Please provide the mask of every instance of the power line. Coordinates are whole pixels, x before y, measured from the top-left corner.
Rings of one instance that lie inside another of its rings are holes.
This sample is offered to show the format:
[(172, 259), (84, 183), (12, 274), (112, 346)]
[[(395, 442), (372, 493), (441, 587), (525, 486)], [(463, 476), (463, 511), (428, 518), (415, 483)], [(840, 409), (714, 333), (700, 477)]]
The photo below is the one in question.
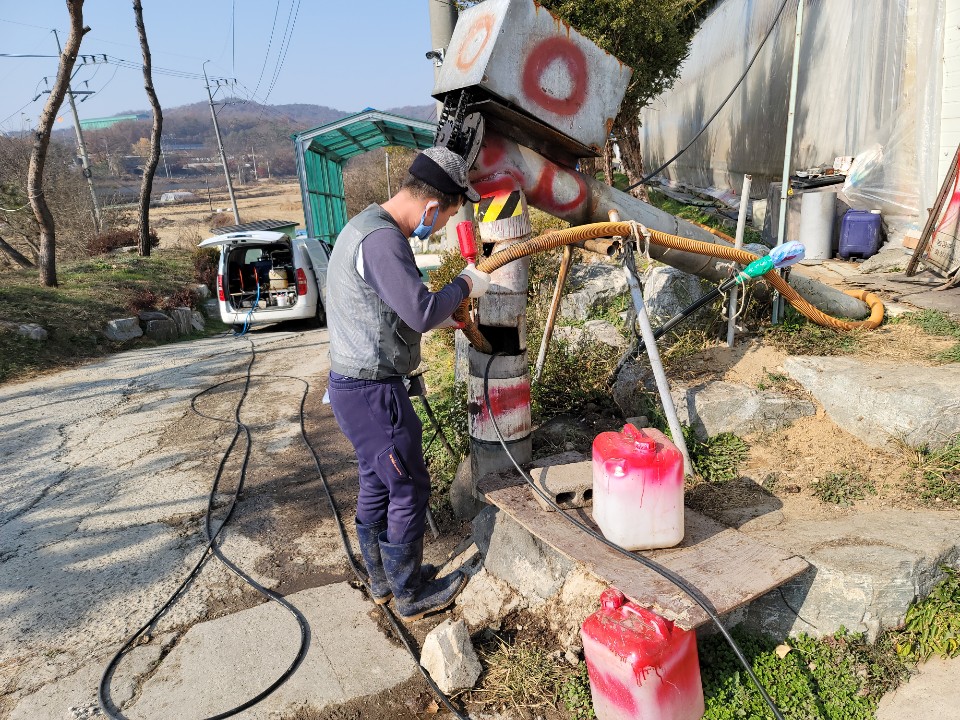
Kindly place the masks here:
[(293, 0), (291, 0), (291, 11), (293, 14), (292, 24), (290, 21), (290, 13), (288, 13), (288, 24), (289, 32), (285, 32), (284, 40), (278, 53), (278, 61), (269, 87), (264, 99), (264, 104), (269, 97), (281, 72), (290, 43), (296, 24), (301, 0), (296, 0), (296, 10), (294, 10)]
[(27, 23), (0, 18), (0, 22), (2, 22), (43, 30), (48, 32), (52, 30), (52, 28)]
[(256, 87), (252, 94), (255, 96), (257, 91), (258, 91), (262, 80), (269, 57), (276, 25), (277, 18), (279, 13), (280, 5), (280, 0), (277, 0), (273, 22), (268, 42), (268, 45), (264, 60)]

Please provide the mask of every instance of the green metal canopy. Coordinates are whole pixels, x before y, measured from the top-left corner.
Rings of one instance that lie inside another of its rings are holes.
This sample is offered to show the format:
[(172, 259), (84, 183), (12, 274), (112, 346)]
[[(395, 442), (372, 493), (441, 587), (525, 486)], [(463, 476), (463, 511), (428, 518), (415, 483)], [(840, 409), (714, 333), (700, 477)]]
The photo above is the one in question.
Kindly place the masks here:
[(297, 167), (308, 235), (322, 239), (332, 244), (347, 221), (342, 168), (342, 164), (345, 160), (379, 147), (399, 146), (423, 150), (433, 145), (436, 127), (432, 124), (367, 108), (361, 112), (332, 123), (293, 135)]

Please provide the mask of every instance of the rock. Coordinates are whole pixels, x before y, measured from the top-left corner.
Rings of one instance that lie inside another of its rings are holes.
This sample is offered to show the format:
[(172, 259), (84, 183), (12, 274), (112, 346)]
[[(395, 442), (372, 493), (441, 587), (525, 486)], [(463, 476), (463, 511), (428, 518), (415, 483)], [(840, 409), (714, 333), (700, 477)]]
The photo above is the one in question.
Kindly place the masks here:
[[(652, 324), (656, 327), (686, 308), (712, 288), (697, 276), (669, 266), (656, 265), (650, 267), (644, 275), (643, 284), (643, 299)], [(709, 307), (704, 307), (686, 322), (694, 321), (709, 314)]]
[(744, 385), (727, 382), (711, 382), (706, 385), (692, 388), (674, 385), (671, 391), (680, 422), (689, 424), (702, 440), (727, 431), (742, 436), (757, 431), (782, 427), (801, 417), (815, 415), (816, 409), (813, 403), (774, 391), (759, 391)]
[(191, 311), (191, 326), (194, 331), (199, 332), (203, 332), (205, 329), (205, 320), (203, 316), (200, 312), (196, 311)]
[(490, 574), (485, 568), (481, 568), (470, 580), (457, 599), (457, 604), (461, 612), (461, 616), (470, 628), (475, 630), (495, 623), (520, 606), (520, 598), (506, 583)]
[(35, 323), (20, 324), (18, 330), (18, 334), (38, 342), (47, 340), (48, 334), (44, 328)]
[(181, 336), (189, 336), (192, 332), (192, 310), (188, 307), (176, 307), (171, 310), (170, 314), (176, 325), (177, 333)]
[(424, 640), (421, 657), (421, 663), (444, 693), (450, 693), (461, 689), (472, 688), (483, 671), (472, 645), (466, 625), (462, 620), (454, 621), (448, 619), (432, 630)]
[(869, 362), (841, 357), (803, 357), (788, 357), (784, 363), (785, 371), (795, 380), (800, 383), (821, 403), (829, 416), (843, 429), (874, 447), (883, 447), (893, 438), (899, 438), (915, 448), (924, 445), (939, 447), (960, 431), (960, 366), (954, 364), (938, 367), (928, 367), (896, 362)]
[(577, 654), (582, 653), (582, 644), (580, 636), (580, 628), (585, 619), (600, 608), (600, 594), (610, 586), (578, 563), (566, 577), (560, 592), (551, 602), (547, 615), (552, 629), (556, 632), (562, 648), (568, 653)]
[[(573, 567), (573, 563), (533, 535), (505, 513), (499, 512), (496, 516), (484, 562), (486, 569), (515, 588), (525, 599), (534, 604), (541, 604), (554, 596), (561, 587), (566, 576)], [(482, 547), (478, 539), (478, 547)]]
[(770, 253), (770, 248), (761, 243), (744, 243), (743, 249), (756, 255), (759, 257), (764, 257)]
[(219, 301), (215, 298), (204, 301), (202, 305), (202, 312), (209, 318), (220, 319), (220, 314)]
[(747, 525), (740, 529), (754, 539), (799, 555), (814, 567), (782, 587), (763, 596), (749, 606), (746, 623), (779, 639), (802, 631), (815, 635), (830, 635), (843, 626), (854, 632), (866, 632), (872, 642), (881, 629), (900, 625), (911, 602), (927, 595), (939, 578), (939, 567), (943, 564), (956, 565), (960, 554), (960, 519), (956, 515), (933, 511), (911, 511), (886, 508), (881, 511), (852, 513), (836, 519), (786, 521), (773, 528), (753, 530)]
[(632, 360), (625, 363), (618, 374), (611, 389), (613, 400), (625, 417), (643, 415), (649, 410), (649, 405), (645, 398), (649, 387), (653, 382), (653, 374), (644, 356), (640, 361)]
[(488, 505), (476, 495), (470, 457), (466, 456), (459, 464), (449, 491), (449, 497), (452, 508), (457, 517), (463, 520), (471, 520)]
[(484, 508), (472, 521), (472, 537), (480, 552), (485, 556), (488, 551), (493, 531), (499, 511), (497, 507), (491, 505)]
[(211, 292), (209, 287), (206, 284), (198, 283), (190, 286), (188, 288), (199, 297), (201, 301), (205, 301), (211, 297)]
[(158, 311), (141, 311), (138, 316), (140, 322), (145, 323), (154, 320), (170, 320), (171, 318), (167, 315)]
[(113, 342), (123, 342), (143, 336), (143, 332), (136, 317), (113, 319), (107, 323), (103, 332), (104, 336), (109, 340)]
[(626, 280), (621, 269), (615, 265), (603, 262), (573, 265), (566, 285), (573, 290), (562, 298), (560, 306), (560, 317), (585, 320), (591, 312), (611, 303), (616, 298), (629, 292)]
[(573, 327), (556, 327), (554, 336), (567, 342), (571, 348), (575, 348), (582, 343), (589, 342), (606, 344), (618, 349), (625, 349), (628, 343), (613, 324), (604, 320), (590, 320), (585, 323), (583, 328)]
[(635, 427), (639, 429), (649, 427), (650, 423), (648, 417), (645, 415), (641, 415), (639, 416), (627, 417), (625, 420), (625, 424), (631, 424)]
[(163, 319), (152, 319), (145, 322), (144, 333), (149, 338), (160, 341), (168, 341), (176, 339), (178, 335), (176, 324), (169, 318), (164, 317)]
[(906, 268), (911, 256), (911, 251), (907, 251), (901, 247), (885, 247), (876, 254), (862, 262), (858, 268), (860, 273), (873, 273), (902, 272)]
[(576, 419), (569, 416), (562, 415), (550, 419), (533, 432), (534, 444), (539, 445), (548, 444), (557, 446), (572, 439), (582, 439), (589, 435), (589, 429)]

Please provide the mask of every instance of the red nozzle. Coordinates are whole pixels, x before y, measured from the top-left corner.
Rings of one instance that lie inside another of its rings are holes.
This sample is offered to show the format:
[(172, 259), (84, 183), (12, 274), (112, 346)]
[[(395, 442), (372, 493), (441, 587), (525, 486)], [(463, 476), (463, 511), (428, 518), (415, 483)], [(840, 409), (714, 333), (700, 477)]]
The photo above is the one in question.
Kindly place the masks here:
[(464, 221), (457, 224), (456, 228), (459, 246), (462, 257), (470, 264), (475, 264), (478, 252), (474, 238), (473, 225), (472, 221)]

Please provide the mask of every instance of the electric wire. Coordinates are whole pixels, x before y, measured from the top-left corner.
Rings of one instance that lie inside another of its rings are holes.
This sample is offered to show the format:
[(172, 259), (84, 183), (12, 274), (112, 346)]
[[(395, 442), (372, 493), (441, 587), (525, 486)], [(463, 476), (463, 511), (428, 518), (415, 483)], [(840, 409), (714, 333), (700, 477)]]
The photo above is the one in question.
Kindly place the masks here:
[(291, 7), (288, 13), (287, 25), (285, 31), (278, 54), (277, 62), (271, 80), (270, 84), (264, 98), (264, 105), (270, 96), (282, 69), (285, 59), (296, 24), (300, 8), (301, 0), (296, 0), (296, 5), (294, 11), (294, 2), (291, 0)]
[(760, 43), (739, 79), (715, 111), (688, 143), (669, 159), (656, 169), (628, 187), (623, 191), (628, 192), (642, 184), (646, 184), (654, 177), (665, 169), (688, 150), (706, 130), (732, 97), (745, 79), (767, 41), (772, 34), (790, 0), (783, 0), (770, 27)]
[(260, 86), (270, 54), (272, 47), (272, 41), (275, 33), (276, 23), (280, 7), (280, 0), (277, 0), (273, 21), (268, 41), (268, 45), (255, 90), (250, 95), (255, 96)]
[(648, 558), (628, 550), (609, 540), (584, 523), (569, 515), (547, 493), (540, 489), (527, 472), (523, 470), (509, 449), (497, 422), (493, 409), (489, 389), (489, 381), (490, 369), (497, 356), (507, 356), (506, 352), (497, 352), (492, 354), (485, 367), (483, 381), (484, 400), (489, 415), (502, 448), (515, 468), (531, 488), (555, 511), (585, 533), (622, 555), (637, 562), (648, 569), (658, 574), (679, 589), (701, 607), (720, 632), (745, 670), (748, 676), (777, 720), (784, 720), (783, 716), (759, 680), (737, 644), (723, 624), (708, 599), (676, 573)]
[[(113, 720), (125, 720), (125, 716), (114, 710), (110, 701), (109, 684), (117, 665), (140, 637), (144, 635), (182, 595), (211, 556), (216, 556), (225, 566), (267, 598), (278, 603), (296, 617), (300, 630), (300, 646), (294, 660), (276, 680), (256, 695), (238, 706), (205, 719), (218, 720), (238, 714), (263, 700), (289, 679), (301, 663), (309, 646), (309, 625), (302, 613), (283, 597), (262, 586), (220, 552), (217, 540), (232, 516), (245, 480), (252, 439), (249, 427), (240, 420), (240, 413), (254, 377), (270, 381), (282, 380), (299, 382), (303, 385), (299, 406), (299, 427), (302, 440), (309, 451), (330, 506), (348, 562), (357, 580), (366, 590), (368, 597), (373, 596), (366, 574), (355, 558), (340, 512), (320, 463), (319, 456), (308, 437), (305, 424), (305, 403), (311, 388), (309, 382), (296, 376), (254, 374), (252, 370), (256, 357), (254, 342), (249, 339), (251, 353), (244, 376), (216, 383), (195, 394), (191, 399), (191, 410), (199, 416), (216, 421), (234, 423), (235, 433), (222, 457), (209, 494), (204, 524), (207, 542), (201, 557), (178, 587), (146, 623), (129, 638), (111, 659), (102, 674), (98, 688), (98, 700), (103, 711)], [(245, 447), (237, 484), (224, 518), (216, 528), (212, 527), (213, 502), (227, 462), (241, 435), (245, 437)], [(386, 605), (378, 605), (388, 623), (413, 659), (425, 681), (447, 710), (460, 720), (471, 720), (468, 716), (455, 707), (420, 663), (419, 653), (398, 619)], [(217, 389), (242, 380), (244, 385), (232, 419), (218, 417), (201, 412), (196, 406), (197, 400)]]

